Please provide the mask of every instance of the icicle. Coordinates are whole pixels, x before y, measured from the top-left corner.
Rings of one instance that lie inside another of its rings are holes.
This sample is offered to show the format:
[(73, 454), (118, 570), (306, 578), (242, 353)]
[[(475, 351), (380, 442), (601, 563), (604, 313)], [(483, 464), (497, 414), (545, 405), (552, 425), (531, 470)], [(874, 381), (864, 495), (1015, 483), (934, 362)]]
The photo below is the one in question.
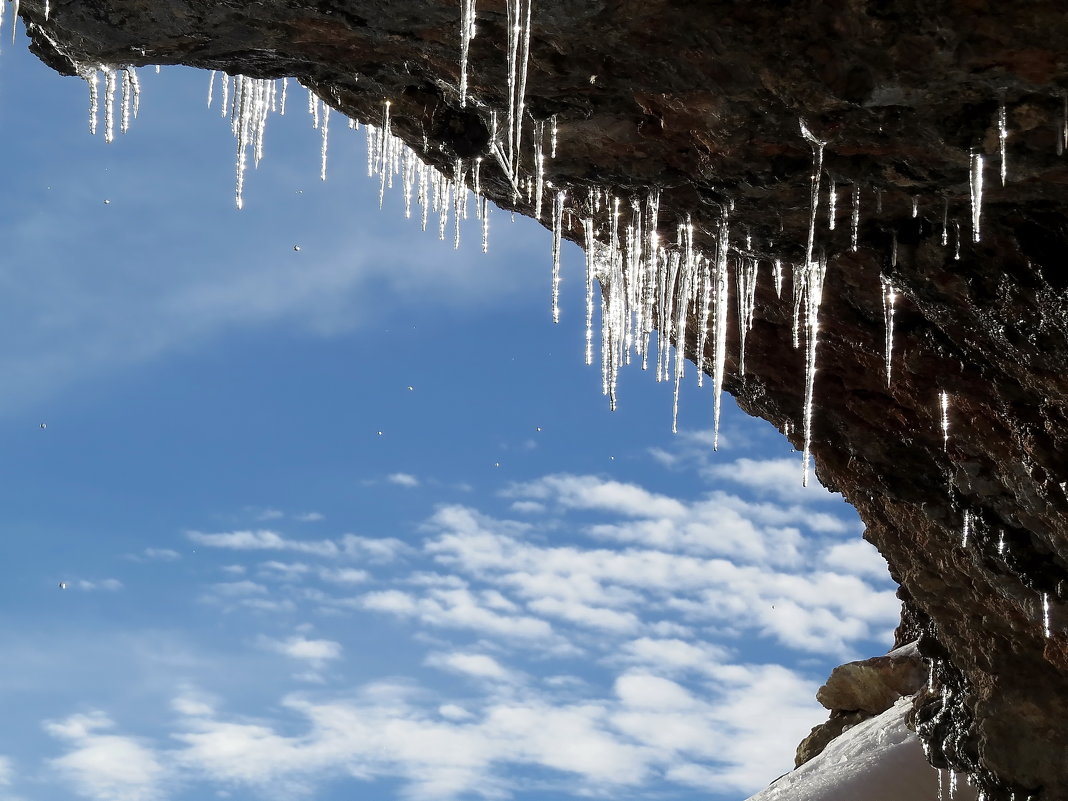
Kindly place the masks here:
[(213, 94), (217, 71), (212, 69), (210, 75), (207, 99), (207, 106), (210, 110), (213, 100)]
[(321, 156), (320, 177), (322, 181), (326, 181), (327, 175), (328, 138), (329, 136), (329, 121), (331, 108), (324, 103), (322, 111), (321, 128)]
[(550, 154), (550, 158), (555, 159), (557, 155), (558, 129), (557, 115), (553, 114), (550, 118), (551, 136), (550, 140), (551, 144)]
[(535, 188), (534, 211), (536, 220), (541, 220), (542, 202), (544, 191), (544, 157), (543, 150), (544, 128), (544, 121), (534, 121), (534, 165), (536, 181)]
[(913, 195), (912, 202), (912, 218), (917, 218), (918, 214), (918, 197)]
[(1002, 100), (998, 112), (998, 131), (1000, 151), (1000, 169), (1001, 185), (1004, 187), (1006, 183), (1007, 173), (1006, 146), (1008, 136), (1006, 108), (1004, 100)]
[(752, 326), (754, 317), (756, 284), (758, 269), (758, 263), (756, 259), (749, 257), (739, 258), (736, 269), (738, 320), (739, 352), (739, 375), (745, 377), (745, 351), (746, 337)]
[(726, 339), (728, 304), (728, 277), (727, 273), (729, 245), (729, 210), (732, 204), (728, 203), (722, 207), (718, 236), (715, 271), (714, 344), (713, 386), (714, 400), (714, 418), (713, 449), (718, 451), (719, 433), (722, 405), (722, 396), (726, 354)]
[(948, 450), (949, 426), (949, 397), (948, 393), (944, 391), (940, 391), (939, 395), (940, 413), (940, 419), (943, 438), (944, 450)]
[(468, 83), (468, 63), (470, 43), (475, 33), (475, 0), (462, 0), (461, 39), (460, 84), (460, 104), (462, 108), (466, 106)]
[(1043, 611), (1043, 620), (1044, 634), (1047, 639), (1051, 636), (1050, 613), (1050, 605), (1048, 593), (1043, 593), (1042, 597)]
[(834, 231), (836, 226), (836, 207), (837, 193), (834, 179), (829, 179), (828, 210), (828, 222), (829, 230)]
[(19, 17), (20, 0), (12, 0), (12, 36), (11, 40), (13, 45), (16, 41), (17, 25)]
[(776, 258), (773, 262), (773, 278), (777, 296), (781, 299), (782, 283), (782, 264), (781, 259)]
[[(88, 85), (89, 99), (89, 130), (91, 135), (95, 135), (97, 131), (98, 121), (98, 108), (99, 102), (98, 79), (97, 70), (87, 70), (81, 75)], [(3, 0), (0, 0), (1, 7)]]
[(891, 232), (891, 266), (896, 268), (898, 260), (898, 243), (896, 230)]
[(980, 220), (982, 208), (983, 178), (983, 156), (973, 151), (970, 157), (970, 183), (972, 226), (972, 241), (976, 243), (980, 242)]
[(480, 212), (482, 224), (482, 253), (488, 253), (489, 237), (489, 205), (487, 197), (481, 197), (481, 212)]
[(318, 98), (311, 89), (308, 89), (308, 114), (312, 117), (313, 125), (313, 129), (318, 129), (320, 124), (319, 109), (319, 102)]
[(959, 221), (954, 221), (955, 231), (955, 247), (954, 260), (959, 261), (960, 257), (961, 238), (960, 231), (960, 225)]
[(519, 61), (519, 67), (516, 108), (515, 149), (515, 162), (513, 170), (518, 177), (520, 171), (523, 119), (525, 111), (525, 101), (530, 42), (532, 4), (533, 0), (525, 0), (525, 21), (522, 27), (522, 40)]
[(248, 123), (250, 115), (249, 103), (249, 93), (246, 86), (247, 79), (243, 76), (235, 76), (234, 101), (239, 107), (238, 112), (235, 116), (235, 122), (238, 128), (237, 137), (235, 201), (238, 209), (243, 208), (243, 188), (246, 163), (246, 152), (248, 133)]
[(811, 424), (819, 324), (819, 310), (822, 299), (823, 287), (826, 270), (826, 258), (821, 254), (818, 262), (810, 262), (805, 266), (806, 322), (807, 347), (805, 401), (803, 417), (804, 421), (803, 474), (803, 486), (808, 486), (809, 466), (811, 458)]
[(999, 538), (997, 546), (997, 550), (999, 555), (1003, 555), (1005, 550), (1005, 537), (1003, 529), (999, 534)]
[(970, 510), (965, 510), (963, 514), (962, 535), (962, 539), (961, 543), (962, 547), (967, 547), (971, 531), (972, 523), (972, 514)]
[(1062, 92), (1062, 115), (1060, 131), (1060, 135), (1057, 142), (1057, 156), (1063, 155), (1068, 148), (1068, 92)]
[(562, 233), (562, 224), (564, 205), (566, 197), (566, 192), (562, 190), (556, 192), (554, 200), (553, 221), (553, 239), (552, 256), (553, 260), (552, 275), (552, 317), (554, 323), (558, 323), (560, 315), (559, 308), (560, 260)]
[(227, 115), (229, 106), (230, 106), (229, 94), (230, 86), (230, 76), (224, 72), (222, 76), (221, 84), (222, 92), (220, 111), (220, 117), (226, 117)]
[(128, 132), (131, 107), (131, 90), (129, 72), (128, 68), (124, 68), (122, 78), (121, 103), (120, 126), (120, 131), (124, 134)]
[(943, 770), (939, 769), (937, 770), (938, 792), (938, 801), (943, 801), (944, 797), (943, 784)]
[(50, 0), (45, 0), (44, 5), (44, 15), (45, 21), (48, 21), (50, 16)]
[(887, 387), (889, 388), (891, 383), (894, 314), (895, 310), (896, 292), (889, 279), (884, 276), (880, 276), (882, 292), (885, 338), (885, 368)]
[(141, 93), (139, 79), (137, 75), (136, 70), (133, 66), (127, 66), (123, 68), (125, 76), (129, 81), (131, 101), (132, 101), (132, 115), (135, 120), (139, 114), (140, 101)]
[(686, 342), (687, 336), (687, 322), (688, 300), (694, 275), (693, 227), (690, 215), (687, 215), (686, 222), (681, 228), (683, 253), (678, 291), (678, 300), (676, 305), (674, 385), (672, 421), (672, 433), (677, 433), (678, 410), (681, 381), (684, 375)]
[(456, 159), (454, 166), (454, 174), (451, 188), (453, 195), (454, 244), (454, 249), (460, 249), (461, 224), (464, 212), (464, 198), (466, 194), (466, 176), (461, 159)]
[(858, 245), (858, 235), (860, 215), (860, 188), (858, 184), (853, 187), (852, 200), (851, 241), (851, 248), (856, 253)]
[(825, 143), (814, 136), (803, 120), (799, 121), (802, 135), (809, 143), (813, 152), (813, 166), (811, 178), (810, 201), (810, 216), (808, 238), (806, 250), (806, 262), (810, 263), (812, 259), (815, 236), (815, 223), (819, 200), (819, 189), (822, 171), (823, 154)]
[(942, 226), (941, 245), (944, 247), (948, 245), (948, 216), (949, 202), (948, 197), (943, 197), (943, 204)]
[(114, 141), (114, 112), (113, 108), (117, 86), (115, 71), (109, 67), (104, 67), (105, 85), (104, 111), (105, 119), (105, 142), (110, 143)]
[(289, 77), (282, 78), (282, 88), (279, 111), (280, 115), (284, 117), (286, 110)]
[(586, 337), (585, 362), (588, 366), (593, 364), (593, 338), (594, 288), (596, 243), (592, 218), (588, 217), (583, 220), (586, 256)]
[[(386, 100), (384, 104), (383, 121), (382, 128), (380, 129), (379, 160), (377, 168), (380, 176), (379, 203), (381, 209), (384, 204), (384, 198), (386, 186), (389, 160), (388, 149), (388, 141), (391, 136), (390, 127), (390, 113), (391, 101)], [(424, 231), (425, 229), (425, 214), (424, 216)]]
[(955, 771), (951, 770), (949, 772), (949, 801), (954, 801), (954, 797), (957, 789), (957, 775)]

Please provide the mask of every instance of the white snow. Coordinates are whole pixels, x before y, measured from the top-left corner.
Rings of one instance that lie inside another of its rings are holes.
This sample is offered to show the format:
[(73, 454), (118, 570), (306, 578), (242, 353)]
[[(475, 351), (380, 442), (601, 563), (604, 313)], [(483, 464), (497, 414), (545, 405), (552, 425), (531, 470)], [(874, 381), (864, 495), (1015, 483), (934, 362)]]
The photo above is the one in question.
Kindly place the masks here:
[[(906, 801), (936, 801), (939, 797), (939, 771), (928, 764), (918, 737), (906, 727), (905, 719), (911, 707), (912, 697), (901, 699), (883, 714), (858, 724), (831, 742), (823, 753), (772, 783), (769, 787), (753, 796), (747, 801)], [(965, 782), (958, 782), (955, 796), (956, 801), (976, 801), (975, 790)]]

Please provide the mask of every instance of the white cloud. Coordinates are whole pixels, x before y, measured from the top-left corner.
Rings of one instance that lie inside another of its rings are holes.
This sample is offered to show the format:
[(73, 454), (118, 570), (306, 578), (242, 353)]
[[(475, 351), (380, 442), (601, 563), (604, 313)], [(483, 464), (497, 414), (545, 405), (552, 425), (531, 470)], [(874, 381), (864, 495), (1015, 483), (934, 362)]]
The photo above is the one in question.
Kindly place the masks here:
[(243, 530), (223, 533), (204, 533), (196, 531), (187, 531), (187, 537), (197, 544), (208, 547), (236, 550), (285, 550), (319, 556), (336, 556), (340, 551), (337, 544), (329, 540), (310, 541), (289, 539), (273, 531), (265, 530)]
[(295, 636), (284, 640), (278, 640), (267, 637), (260, 637), (259, 642), (262, 647), (284, 655), (293, 659), (304, 661), (316, 666), (341, 658), (343, 651), (342, 645), (336, 641), (321, 639), (309, 639), (302, 636)]
[(360, 599), (364, 608), (417, 619), (424, 624), (439, 627), (468, 629), (512, 640), (547, 640), (555, 637), (551, 625), (542, 619), (524, 615), (501, 614), (493, 609), (491, 603), (466, 589), (431, 588), (427, 594), (421, 597), (395, 590), (367, 593)]
[(0, 755), (0, 787), (5, 786), (9, 786), (14, 781), (14, 766), (13, 762), (9, 757)]
[(306, 575), (310, 573), (312, 569), (309, 565), (299, 562), (287, 563), (271, 560), (260, 563), (258, 571), (261, 577), (289, 582), (298, 581)]
[(156, 561), (175, 561), (181, 559), (181, 553), (172, 549), (150, 548), (146, 548), (139, 554), (130, 554), (125, 557), (135, 562)]
[(45, 728), (51, 735), (69, 742), (67, 754), (50, 760), (50, 766), (57, 775), (63, 778), (74, 793), (101, 801), (150, 801), (161, 797), (165, 771), (152, 748), (130, 737), (101, 733), (113, 728), (113, 722), (103, 713), (96, 712), (85, 715), (74, 715), (62, 721), (45, 723)]
[(425, 663), (430, 666), (460, 673), (481, 679), (506, 680), (513, 678), (513, 673), (505, 668), (494, 658), (486, 654), (457, 652), (433, 653), (426, 658)]
[(768, 496), (782, 500), (808, 503), (830, 501), (841, 502), (841, 496), (828, 491), (812, 476), (808, 487), (802, 486), (800, 458), (754, 459), (743, 457), (726, 464), (710, 463), (703, 470), (708, 476), (738, 484)]
[(403, 541), (395, 538), (373, 538), (350, 534), (345, 534), (340, 541), (340, 547), (346, 555), (355, 558), (365, 559), (373, 563), (387, 563), (412, 553), (413, 549)]
[(592, 476), (557, 474), (543, 477), (534, 481), (511, 485), (505, 494), (509, 496), (542, 500), (552, 500), (565, 508), (596, 510), (639, 517), (678, 517), (684, 514), (686, 508), (678, 500), (649, 492), (637, 485), (602, 479)]
[(400, 472), (387, 475), (387, 481), (400, 486), (412, 488), (419, 486), (420, 482), (418, 478), (411, 474)]
[(346, 584), (364, 583), (370, 580), (370, 575), (367, 571), (353, 568), (337, 568), (335, 569), (321, 569), (318, 574), (322, 580), (335, 583)]
[(87, 591), (117, 591), (123, 588), (122, 582), (113, 578), (106, 578), (106, 579), (90, 581), (91, 580), (78, 580), (68, 585), (80, 590)]
[(237, 597), (266, 594), (268, 589), (263, 585), (249, 580), (241, 580), (243, 581), (215, 583), (211, 585), (210, 589), (213, 594), (223, 597)]
[(865, 576), (877, 580), (889, 580), (889, 574), (886, 561), (874, 546), (864, 540), (857, 539), (835, 545), (826, 552), (823, 558), (825, 564), (829, 567), (853, 575)]
[(325, 516), (321, 513), (316, 511), (309, 511), (311, 512), (300, 513), (293, 515), (293, 519), (299, 522), (318, 522), (324, 520)]

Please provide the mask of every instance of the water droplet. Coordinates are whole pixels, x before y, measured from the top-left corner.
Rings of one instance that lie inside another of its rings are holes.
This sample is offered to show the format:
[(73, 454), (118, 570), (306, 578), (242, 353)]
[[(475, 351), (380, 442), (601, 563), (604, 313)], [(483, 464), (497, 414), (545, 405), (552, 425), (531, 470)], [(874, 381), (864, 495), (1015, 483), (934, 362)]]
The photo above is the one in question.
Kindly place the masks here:
[(293, 249), (295, 252), (299, 252), (301, 251), (301, 247), (299, 245), (295, 245), (294, 244)]
[(68, 588), (68, 584), (66, 582), (60, 581), (58, 584), (58, 588), (61, 590), (65, 590)]
[(110, 205), (111, 202), (110, 199), (106, 199), (103, 201), (104, 205)]
[(39, 427), (43, 430), (47, 428), (47, 424), (43, 422), (41, 422)]

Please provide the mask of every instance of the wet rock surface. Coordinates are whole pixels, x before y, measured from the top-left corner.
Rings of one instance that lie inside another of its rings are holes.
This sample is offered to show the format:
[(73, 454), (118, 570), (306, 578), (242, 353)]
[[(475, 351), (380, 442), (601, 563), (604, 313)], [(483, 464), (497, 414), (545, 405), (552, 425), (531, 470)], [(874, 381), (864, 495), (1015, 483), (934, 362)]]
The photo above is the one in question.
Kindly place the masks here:
[[(934, 665), (934, 689), (917, 697), (916, 721), (934, 762), (970, 771), (989, 799), (1068, 798), (1068, 274), (1068, 158), (1064, 157), (1068, 19), (1061, 2), (976, 0), (800, 3), (655, 0), (538, 0), (533, 6), (526, 108), (539, 121), (558, 115), (558, 156), (546, 162), (546, 179), (574, 199), (563, 234), (580, 242), (589, 188), (600, 187), (629, 202), (659, 187), (662, 240), (675, 241), (675, 224), (691, 215), (697, 246), (711, 249), (723, 208), (733, 202), (731, 244), (760, 257), (755, 322), (747, 338), (745, 377), (738, 376), (737, 318), (730, 318), (726, 387), (748, 412), (771, 420), (801, 446), (805, 360), (794, 346), (789, 267), (805, 260), (813, 150), (800, 134), (799, 118), (826, 144), (816, 245), (828, 258), (820, 327), (812, 442), (819, 479), (854, 503), (908, 598), (906, 615), (924, 629), (919, 652)], [(53, 0), (47, 21), (41, 0), (22, 0), (21, 13), (39, 57), (63, 75), (97, 65), (185, 64), (259, 77), (296, 76), (337, 109), (362, 122), (379, 122), (389, 99), (393, 132), (443, 170), (485, 148), (492, 126), (490, 110), (507, 108), (506, 2), (481, 0), (470, 50), (469, 104), (459, 100), (460, 3), (453, 0), (265, 0), (253, 4), (196, 0)], [(531, 215), (533, 208), (487, 160), (481, 188), (498, 205)], [(883, 373), (884, 325), (880, 274), (897, 289), (892, 382)], [(975, 154), (985, 157), (981, 239), (973, 242), (970, 176)], [(782, 300), (772, 287), (769, 264), (778, 257), (788, 265)], [(998, 110), (1005, 107), (1007, 183), (1001, 186)], [(826, 191), (830, 180), (839, 188), (835, 229), (829, 230)], [(851, 248), (853, 190), (860, 192), (858, 248)], [(708, 370), (712, 344), (700, 355), (693, 337), (686, 350)], [(948, 439), (942, 434), (940, 392), (948, 397)]]

